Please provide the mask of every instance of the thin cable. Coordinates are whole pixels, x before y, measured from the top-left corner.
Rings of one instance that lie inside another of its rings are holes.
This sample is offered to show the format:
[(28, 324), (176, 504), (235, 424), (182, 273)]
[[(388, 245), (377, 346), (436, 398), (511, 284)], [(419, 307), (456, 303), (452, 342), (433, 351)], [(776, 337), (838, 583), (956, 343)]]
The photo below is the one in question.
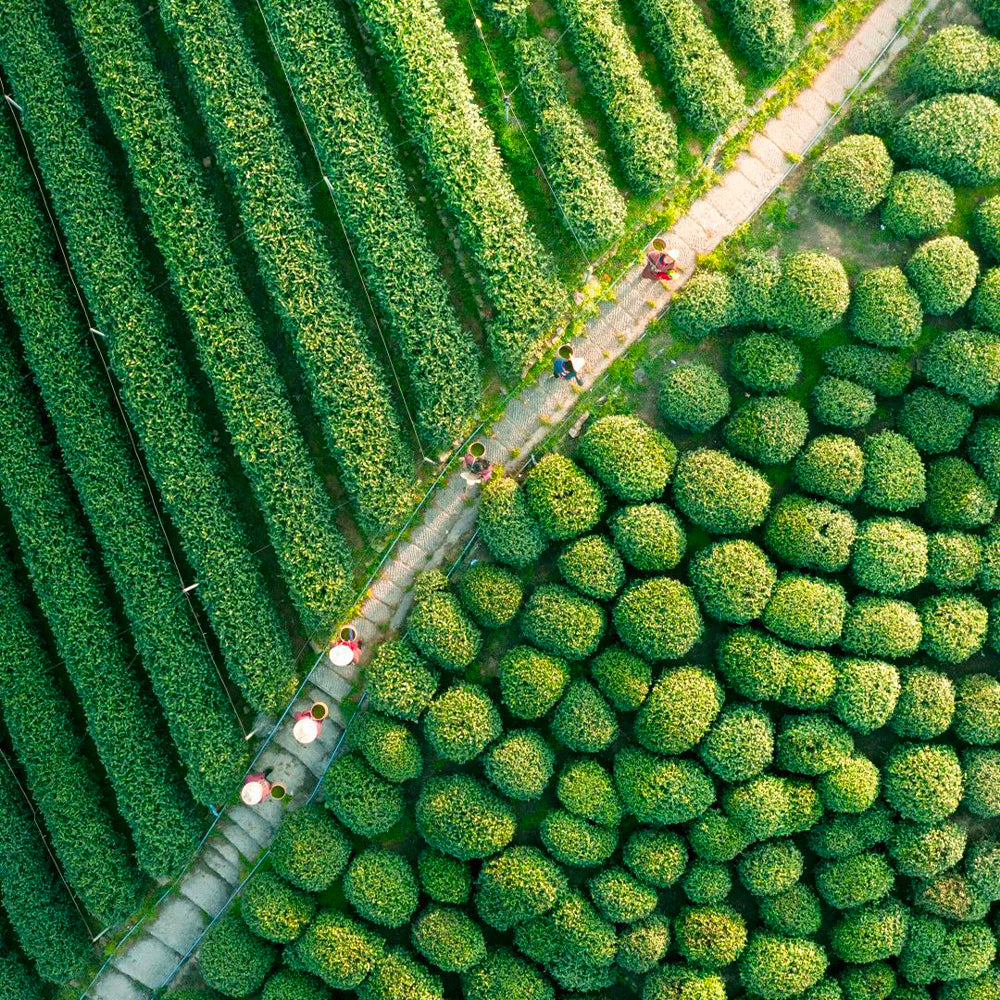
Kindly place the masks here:
[(359, 278), (401, 400), (402, 405), (412, 429), (415, 441), (422, 458), (427, 459), (418, 431), (392, 358), (392, 354), (383, 330), (363, 273), (339, 208), (332, 184), (327, 176), (315, 141), (308, 126), (298, 98), (273, 35), (268, 21), (260, 0), (255, 0), (256, 6), (264, 25), (271, 49), (277, 60), (300, 122), (310, 145), (314, 157), (344, 233), (346, 243)]

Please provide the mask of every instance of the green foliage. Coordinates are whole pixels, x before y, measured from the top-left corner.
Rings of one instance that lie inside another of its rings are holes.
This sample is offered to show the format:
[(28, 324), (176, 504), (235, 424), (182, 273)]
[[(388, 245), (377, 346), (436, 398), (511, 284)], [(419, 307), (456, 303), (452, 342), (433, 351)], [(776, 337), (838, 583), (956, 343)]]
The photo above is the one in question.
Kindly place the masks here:
[(645, 980), (642, 996), (644, 1000), (725, 1000), (727, 994), (724, 980), (718, 974), (693, 968), (686, 964), (663, 964), (649, 973)]
[(896, 975), (894, 969), (886, 963), (873, 963), (866, 965), (846, 968), (841, 972), (840, 983), (846, 1000), (885, 1000), (892, 995), (896, 984)]
[(796, 568), (834, 573), (843, 569), (848, 563), (857, 528), (854, 518), (844, 509), (833, 504), (814, 500), (795, 494), (789, 494), (782, 498), (772, 511), (766, 525), (764, 540), (769, 551), (780, 559)]
[(358, 1000), (443, 1000), (442, 986), (439, 978), (424, 967), (405, 949), (397, 949), (387, 953), (378, 963), (370, 975), (357, 990)]
[(845, 729), (824, 713), (796, 715), (791, 713), (783, 717), (776, 742), (776, 764), (782, 770), (793, 773), (814, 776), (825, 774), (840, 764), (852, 754), (854, 749), (853, 739)]
[(861, 490), (864, 472), (864, 457), (861, 448), (853, 439), (841, 435), (827, 434), (812, 438), (796, 459), (794, 470), (795, 483), (806, 492), (841, 503), (851, 503)]
[(955, 199), (954, 190), (948, 182), (927, 170), (899, 170), (891, 180), (886, 197), (881, 209), (881, 223), (897, 237), (919, 239), (941, 231), (948, 225), (955, 211)]
[(833, 954), (844, 961), (861, 964), (884, 960), (899, 955), (902, 950), (908, 921), (908, 911), (896, 900), (891, 898), (880, 902), (864, 905), (842, 914), (832, 928), (830, 935), (830, 947)]
[(925, 508), (926, 519), (933, 525), (948, 528), (969, 530), (981, 527), (992, 521), (997, 505), (997, 497), (978, 476), (971, 465), (963, 459), (953, 456), (946, 456), (932, 461), (927, 472), (927, 496)]
[(980, 474), (991, 490), (995, 492), (1000, 491), (1000, 419), (986, 416), (981, 416), (976, 420), (966, 441), (967, 452)]
[(884, 91), (872, 88), (860, 95), (853, 102), (848, 117), (848, 127), (853, 134), (875, 135), (884, 138), (891, 132), (896, 116), (896, 112), (894, 104)]
[(455, 774), (427, 779), (421, 788), (415, 811), (418, 831), (429, 845), (460, 860), (486, 857), (504, 848), (514, 836), (516, 826), (514, 814), (509, 805), (476, 779), (462, 774)]
[(529, 640), (546, 652), (570, 660), (581, 660), (591, 655), (597, 647), (605, 630), (605, 615), (600, 606), (560, 585), (549, 584), (536, 587), (526, 603), (520, 619), (522, 633)]
[(941, 1000), (987, 1000), (995, 994), (1000, 985), (1000, 972), (994, 965), (981, 975), (971, 979), (948, 982), (943, 984), (940, 989)]
[(809, 939), (784, 937), (770, 932), (756, 931), (751, 936), (739, 962), (740, 981), (748, 993), (763, 1000), (784, 1000), (809, 988), (822, 977), (827, 967), (827, 957), (823, 948)]
[(893, 162), (882, 139), (868, 133), (847, 136), (824, 150), (813, 165), (809, 178), (809, 187), (823, 208), (854, 221), (859, 222), (885, 198), (893, 173)]
[(918, 505), (924, 501), (926, 494), (926, 475), (924, 465), (915, 447), (904, 437), (894, 431), (885, 430), (866, 437), (862, 445), (865, 461), (864, 482), (861, 499), (872, 506), (895, 512), (902, 511)]
[(822, 354), (824, 363), (831, 374), (851, 380), (870, 389), (878, 395), (891, 397), (900, 395), (909, 383), (912, 373), (909, 363), (896, 352), (857, 344), (841, 344), (830, 348)]
[(837, 684), (832, 703), (834, 714), (849, 727), (862, 734), (866, 734), (880, 728), (887, 723), (893, 713), (901, 688), (898, 670), (891, 664), (878, 660), (845, 659), (837, 663)]
[(750, 779), (761, 773), (771, 762), (774, 750), (773, 726), (767, 713), (751, 705), (739, 704), (725, 708), (713, 723), (702, 741), (698, 751), (706, 767), (724, 781), (732, 783)]
[(836, 669), (832, 657), (827, 653), (817, 650), (790, 651), (785, 662), (782, 687), (777, 699), (791, 707), (805, 709), (822, 708), (826, 706), (832, 697), (836, 686)]
[(962, 771), (955, 751), (950, 747), (938, 745), (907, 743), (898, 743), (890, 749), (883, 771), (883, 797), (903, 818), (922, 823), (937, 823), (951, 815), (957, 809), (962, 792)]
[(616, 601), (612, 615), (617, 633), (626, 646), (647, 660), (676, 659), (685, 656), (703, 635), (703, 621), (693, 594), (687, 586), (668, 576), (632, 582)]
[(737, 866), (739, 880), (746, 890), (756, 897), (773, 896), (785, 891), (799, 880), (804, 871), (804, 856), (790, 839), (780, 839), (753, 846), (740, 856)]
[(990, 820), (1000, 815), (1000, 749), (978, 747), (962, 751), (962, 766), (965, 783), (963, 801), (965, 808), (975, 816)]
[(559, 742), (569, 749), (584, 753), (597, 753), (606, 749), (617, 737), (619, 729), (615, 713), (596, 689), (587, 680), (577, 679), (572, 682), (554, 712), (552, 723), (552, 733)]
[(558, 541), (567, 540), (592, 529), (604, 513), (605, 499), (598, 485), (572, 461), (564, 456), (553, 453), (545, 456), (525, 477), (524, 488), (529, 507), (546, 537)]
[(636, 747), (622, 748), (615, 756), (614, 771), (615, 782), (626, 809), (642, 823), (673, 825), (694, 819), (706, 810), (715, 801), (715, 790), (712, 781), (700, 765), (691, 760), (662, 758)]
[[(4, 1000), (43, 1000), (43, 988), (37, 977), (15, 954), (0, 954), (0, 997)], [(174, 1000), (184, 1000), (179, 998), (174, 993)], [(199, 1000), (196, 996), (188, 1000)], [(207, 997), (203, 1000), (211, 1000)]]
[(612, 867), (604, 869), (588, 881), (588, 889), (595, 904), (607, 920), (617, 924), (632, 923), (649, 917), (657, 906), (658, 898), (656, 891), (642, 883), (623, 869)]
[(704, 433), (730, 413), (730, 395), (726, 384), (715, 370), (702, 362), (693, 362), (670, 367), (662, 377), (658, 397), (658, 411), (664, 420), (692, 433)]
[(745, 922), (738, 912), (728, 905), (714, 905), (716, 906), (682, 907), (674, 921), (674, 931), (678, 951), (688, 961), (696, 965), (713, 968), (729, 965), (737, 959), (745, 946), (747, 937)]
[(430, 703), (438, 687), (439, 676), (406, 640), (389, 639), (378, 645), (367, 668), (366, 687), (369, 703), (373, 709), (400, 719), (416, 721)]
[(802, 352), (794, 342), (778, 334), (764, 331), (748, 333), (734, 341), (730, 349), (729, 366), (731, 374), (748, 388), (757, 392), (782, 392), (793, 388), (800, 378), (802, 367)]
[(724, 811), (754, 841), (804, 832), (816, 824), (823, 810), (818, 797), (811, 783), (765, 773), (744, 784), (731, 787), (725, 791), (722, 801)]
[(899, 960), (899, 971), (908, 981), (919, 984), (972, 978), (984, 972), (995, 957), (996, 939), (985, 923), (970, 923), (949, 925), (941, 918), (913, 911), (910, 916), (905, 945)]
[(457, 598), (451, 593), (438, 591), (416, 600), (408, 619), (407, 637), (420, 653), (437, 666), (447, 671), (460, 671), (469, 665), (479, 652), (482, 640), (482, 634), (462, 608)]
[(641, 419), (628, 415), (613, 415), (598, 419), (589, 427), (580, 440), (576, 454), (578, 459), (606, 489), (619, 499), (631, 503), (656, 500), (664, 493), (677, 460), (677, 448), (663, 433), (653, 429)]
[(954, 24), (937, 31), (918, 48), (908, 68), (907, 81), (920, 97), (928, 97), (950, 92), (977, 92), (989, 94), (997, 92), (997, 75), (1000, 71), (1000, 43), (970, 25)]
[(373, 837), (385, 833), (397, 823), (404, 811), (403, 795), (400, 786), (388, 782), (378, 775), (353, 752), (340, 755), (331, 762), (323, 781), (324, 800), (327, 807), (342, 824), (358, 836)]
[(732, 878), (728, 865), (698, 860), (691, 864), (683, 879), (682, 886), (685, 894), (691, 902), (700, 905), (717, 903), (727, 898), (732, 890)]
[(564, 581), (586, 596), (599, 600), (611, 600), (625, 582), (625, 569), (620, 556), (603, 535), (586, 535), (568, 544), (559, 555), (557, 564)]
[(895, 817), (892, 811), (880, 801), (858, 814), (827, 816), (810, 831), (808, 841), (809, 848), (822, 858), (842, 858), (868, 849), (888, 840), (895, 827)]
[(488, 693), (480, 685), (460, 683), (450, 687), (434, 699), (423, 718), (423, 730), (425, 738), (436, 757), (458, 764), (466, 763), (476, 757), (491, 743), (498, 739), (502, 730), (500, 715)]
[(430, 906), (415, 919), (411, 928), (411, 939), (414, 947), (431, 964), (447, 972), (466, 972), (484, 960), (487, 953), (483, 934), (478, 924), (462, 911), (448, 907)]
[(418, 875), (422, 889), (430, 898), (440, 903), (463, 904), (468, 900), (471, 889), (471, 876), (468, 863), (433, 849), (425, 849), (420, 852), (417, 861)]
[(277, 957), (277, 949), (254, 935), (240, 917), (234, 914), (229, 914), (210, 928), (203, 939), (198, 952), (198, 965), (201, 976), (207, 985), (230, 997), (248, 997), (259, 990)]
[(343, 878), (344, 897), (361, 917), (372, 923), (394, 928), (407, 924), (416, 910), (418, 902), (417, 882), (411, 867), (403, 856), (380, 847), (369, 847), (354, 857)]
[(639, 570), (650, 572), (660, 572), (674, 568), (684, 556), (686, 545), (686, 536), (683, 526), (671, 508), (661, 504), (644, 504), (624, 507), (613, 515), (609, 522), (615, 547), (627, 563)]
[(863, 596), (856, 599), (848, 611), (840, 643), (843, 648), (859, 656), (872, 656), (895, 659), (911, 656), (919, 649), (922, 636), (921, 619), (913, 605), (900, 600), (873, 596)]
[(675, 832), (645, 828), (640, 828), (632, 834), (623, 849), (623, 860), (630, 870), (643, 881), (657, 888), (667, 888), (675, 884), (683, 875), (687, 861), (687, 851), (684, 839)]
[(995, 399), (1000, 388), (1000, 337), (981, 330), (947, 330), (941, 332), (928, 347), (922, 360), (923, 371), (928, 380), (947, 392), (965, 399), (974, 406), (987, 405)]
[(601, 866), (615, 851), (618, 841), (618, 834), (616, 829), (593, 824), (564, 810), (553, 809), (546, 813), (539, 830), (540, 837), (544, 846), (557, 862), (570, 867), (589, 868)]
[(524, 801), (539, 798), (545, 790), (554, 771), (555, 756), (542, 736), (534, 730), (524, 729), (509, 732), (489, 749), (484, 757), (484, 767), (487, 778), (507, 798)]
[(305, 970), (317, 976), (334, 989), (351, 989), (359, 986), (374, 969), (385, 953), (385, 942), (380, 936), (364, 925), (335, 910), (322, 910), (308, 927), (292, 953)]
[(274, 872), (258, 872), (243, 890), (241, 897), (241, 915), (248, 928), (259, 937), (277, 943), (287, 943), (295, 940), (308, 924), (315, 913), (316, 901), (312, 896), (293, 888)]
[(762, 920), (769, 930), (791, 937), (813, 937), (818, 931), (821, 924), (821, 909), (819, 901), (813, 891), (799, 882), (783, 892), (773, 896), (759, 897), (756, 901)]
[(953, 184), (977, 186), (1000, 180), (1000, 107), (990, 98), (975, 94), (945, 94), (922, 101), (904, 113), (892, 133), (890, 147), (894, 155), (909, 165), (932, 171)]
[(674, 497), (678, 509), (698, 526), (714, 534), (737, 534), (746, 532), (764, 522), (771, 499), (771, 488), (766, 479), (752, 467), (722, 451), (701, 448), (686, 452), (681, 457), (674, 480)]
[(914, 878), (929, 879), (951, 868), (960, 861), (965, 850), (967, 834), (964, 827), (952, 821), (930, 824), (904, 821), (895, 824), (889, 844), (889, 852), (895, 867), (900, 874)]
[(1000, 527), (994, 524), (988, 527), (984, 535), (980, 537), (980, 561), (979, 584), (985, 590), (995, 590), (1000, 589)]
[(863, 272), (858, 278), (853, 288), (848, 318), (851, 330), (859, 339), (884, 347), (903, 347), (912, 344), (920, 335), (923, 317), (921, 301), (903, 273), (898, 267), (882, 267)]
[(506, 949), (489, 950), (485, 961), (462, 977), (463, 997), (467, 1000), (508, 1000), (512, 997), (517, 997), (521, 1000), (554, 1000), (554, 991), (548, 980), (530, 964)]
[(732, 279), (728, 273), (713, 271), (696, 271), (694, 275), (680, 288), (672, 300), (670, 314), (673, 326), (689, 340), (699, 340), (732, 323), (736, 315), (736, 307)]
[(640, 974), (650, 971), (660, 963), (666, 952), (670, 942), (670, 925), (668, 919), (655, 915), (651, 917), (619, 930), (617, 963), (624, 971), (634, 974)]
[(916, 525), (903, 519), (881, 517), (863, 521), (859, 526), (851, 561), (851, 569), (854, 579), (860, 586), (880, 594), (897, 594), (913, 589), (923, 581), (927, 573), (928, 545), (926, 533)]
[(826, 646), (836, 641), (842, 633), (847, 607), (846, 595), (842, 586), (832, 581), (788, 572), (779, 578), (762, 616), (762, 622), (769, 630), (783, 640), (806, 646)]
[(691, 0), (642, 0), (639, 6), (653, 50), (669, 84), (675, 102), (686, 123), (696, 132), (715, 135), (722, 132), (746, 102), (746, 95), (735, 68), (716, 36), (708, 27), (701, 9)]
[(944, 674), (924, 666), (919, 665), (904, 670), (901, 675), (901, 692), (889, 724), (899, 736), (920, 739), (931, 739), (944, 733), (951, 724), (955, 706), (955, 692), (950, 678)]
[(740, 405), (724, 428), (725, 441), (735, 453), (760, 465), (780, 465), (791, 461), (804, 445), (808, 432), (808, 416), (802, 405), (796, 401), (783, 396), (762, 396), (747, 401)]
[(897, 426), (915, 445), (920, 451), (933, 455), (957, 450), (970, 427), (972, 420), (972, 410), (968, 405), (931, 388), (918, 387), (905, 395), (897, 420)]
[(506, 931), (519, 924), (548, 912), (568, 890), (567, 878), (560, 867), (537, 848), (525, 846), (514, 846), (484, 863), (477, 879), (475, 897), (476, 910), (482, 920), (495, 930)]
[(923, 632), (922, 649), (934, 658), (945, 663), (961, 663), (978, 653), (985, 641), (988, 622), (988, 611), (976, 598), (967, 594), (944, 594), (929, 596), (919, 603)]
[(483, 542), (495, 560), (518, 569), (524, 568), (534, 563), (546, 548), (546, 542), (541, 529), (530, 510), (523, 490), (514, 479), (501, 474), (496, 469), (488, 482), (482, 487), (477, 523)]
[(696, 594), (706, 612), (712, 617), (722, 621), (743, 624), (752, 620), (760, 615), (770, 596), (777, 578), (776, 570), (759, 547), (748, 541), (739, 539), (715, 542), (695, 554), (689, 565), (689, 575)]
[(994, 267), (982, 273), (969, 305), (969, 310), (973, 320), (976, 324), (995, 333), (1000, 333), (1000, 268)]
[(928, 577), (939, 589), (946, 590), (959, 589), (972, 586), (980, 570), (982, 551), (982, 544), (977, 536), (954, 531), (940, 531), (930, 535), (928, 539)]
[(591, 676), (604, 696), (620, 711), (634, 711), (643, 703), (652, 682), (652, 669), (648, 663), (621, 646), (613, 646), (606, 649), (591, 662), (590, 670)]
[(470, 567), (460, 578), (458, 591), (462, 604), (475, 621), (484, 628), (500, 628), (510, 623), (518, 612), (523, 596), (523, 586), (514, 574), (497, 565), (481, 562)]
[(858, 814), (870, 808), (878, 796), (880, 785), (880, 773), (877, 767), (866, 757), (858, 755), (846, 759), (820, 778), (817, 787), (824, 807), (835, 812)]
[(954, 733), (964, 742), (977, 745), (991, 745), (1000, 742), (1000, 681), (990, 674), (978, 673), (963, 676), (956, 681), (955, 698)]
[(975, 209), (972, 220), (972, 233), (988, 257), (995, 261), (1000, 260), (1000, 197), (994, 195), (979, 201)]
[(541, 652), (529, 646), (521, 645), (508, 650), (501, 659), (499, 666), (500, 689), (504, 705), (511, 714), (520, 719), (533, 719), (545, 715), (559, 699), (569, 680), (569, 669), (565, 660)]
[(423, 760), (417, 739), (408, 727), (370, 709), (363, 713), (350, 732), (350, 745), (361, 753), (370, 767), (383, 777), (392, 782), (403, 782), (417, 777), (423, 769)]
[(639, 711), (635, 722), (634, 733), (638, 742), (648, 749), (663, 754), (679, 754), (693, 749), (706, 733), (720, 711), (724, 698), (723, 690), (712, 673), (700, 667), (682, 666), (662, 672)]
[(905, 273), (916, 292), (924, 311), (932, 315), (953, 315), (970, 299), (980, 272), (978, 258), (967, 242), (957, 236), (944, 236), (924, 242), (914, 253), (905, 265)]
[(865, 903), (875, 902), (885, 897), (894, 888), (895, 878), (894, 871), (882, 855), (872, 852), (863, 852), (844, 859), (824, 862), (817, 867), (815, 874), (816, 889), (827, 904), (839, 910), (846, 910)]
[(791, 56), (795, 30), (791, 7), (787, 2), (768, 2), (764, 0), (724, 0), (720, 7), (736, 45), (745, 56), (753, 69), (761, 73), (771, 73), (786, 63)]
[(812, 410), (816, 418), (825, 425), (843, 428), (857, 428), (865, 426), (871, 419), (876, 409), (876, 398), (872, 391), (851, 381), (823, 375), (814, 387), (811, 397)]
[(742, 628), (729, 631), (719, 641), (716, 651), (718, 667), (728, 686), (744, 697), (753, 700), (777, 700), (781, 694), (791, 657), (788, 649), (781, 642), (767, 634), (751, 628)]
[(1000, 898), (1000, 845), (993, 837), (978, 841), (971, 847), (965, 859), (965, 870), (969, 880), (975, 890), (992, 902)]
[(942, 874), (918, 886), (914, 894), (914, 900), (917, 907), (932, 914), (950, 919), (963, 921), (981, 920), (987, 916), (990, 908), (990, 902), (977, 892), (963, 873), (951, 871)]
[(829, 330), (838, 323), (846, 311), (850, 301), (850, 290), (844, 267), (838, 259), (822, 252), (803, 251), (784, 258), (782, 265), (782, 276), (775, 290), (779, 324), (798, 336), (814, 338)]
[(343, 830), (320, 805), (310, 805), (297, 810), (284, 818), (271, 844), (269, 856), (274, 869), (287, 882), (309, 892), (318, 893), (330, 888), (346, 867), (351, 850), (351, 844)]
[(613, 780), (603, 766), (593, 759), (585, 758), (574, 758), (566, 763), (558, 779), (556, 795), (561, 804), (570, 812), (603, 826), (614, 827), (621, 822), (623, 811)]
[(674, 122), (661, 107), (649, 82), (646, 78), (619, 11), (609, 5), (596, 7), (585, 0), (556, 0), (555, 7), (562, 19), (580, 71), (596, 101), (606, 122), (627, 182), (633, 191), (644, 194), (660, 189), (672, 178), (677, 152), (677, 137)]
[(782, 268), (780, 258), (776, 255), (752, 248), (745, 251), (735, 265), (733, 272), (736, 301), (736, 323), (746, 326), (765, 326), (772, 327), (778, 325), (777, 316), (776, 290), (781, 277)]
[(749, 845), (750, 839), (729, 817), (716, 808), (711, 808), (691, 823), (687, 830), (687, 838), (692, 849), (700, 859), (712, 863), (731, 861)]

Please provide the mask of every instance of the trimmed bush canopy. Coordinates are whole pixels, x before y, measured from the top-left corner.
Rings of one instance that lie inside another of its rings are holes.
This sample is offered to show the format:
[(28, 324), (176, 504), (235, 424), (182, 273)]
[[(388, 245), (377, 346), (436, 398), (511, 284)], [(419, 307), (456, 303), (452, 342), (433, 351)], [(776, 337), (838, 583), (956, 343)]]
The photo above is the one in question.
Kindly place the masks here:
[(859, 222), (885, 198), (893, 175), (893, 163), (883, 141), (875, 135), (849, 135), (825, 150), (813, 165), (809, 180), (810, 188), (824, 209)]

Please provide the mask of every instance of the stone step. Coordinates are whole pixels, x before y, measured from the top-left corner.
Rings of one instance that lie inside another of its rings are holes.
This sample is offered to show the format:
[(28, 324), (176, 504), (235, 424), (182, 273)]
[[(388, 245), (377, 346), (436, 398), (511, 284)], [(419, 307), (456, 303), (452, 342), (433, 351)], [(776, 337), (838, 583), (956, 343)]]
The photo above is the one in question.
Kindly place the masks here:
[[(280, 804), (269, 799), (257, 806), (251, 808), (243, 805), (232, 806), (228, 812), (229, 818), (237, 824), (259, 844), (264, 847), (270, 842), (276, 829), (280, 822)], [(279, 806), (279, 812), (274, 811), (273, 806)]]
[(247, 862), (253, 862), (257, 857), (262, 849), (263, 845), (250, 836), (241, 826), (234, 822), (221, 823), (219, 828), (223, 835)]
[(94, 985), (90, 989), (86, 995), (91, 1000), (148, 1000), (152, 997), (153, 991), (125, 975), (113, 967), (109, 966)]
[(191, 900), (179, 895), (171, 895), (161, 906), (155, 920), (146, 926), (146, 931), (166, 946), (179, 954), (185, 953), (210, 920), (205, 912)]
[(208, 868), (233, 887), (239, 884), (240, 878), (240, 866), (227, 859), (212, 847), (206, 847), (202, 852), (201, 858)]
[(160, 987), (175, 968), (183, 953), (179, 953), (151, 935), (146, 935), (141, 937), (111, 962), (120, 972), (139, 983), (152, 989)]
[(234, 888), (199, 861), (195, 865), (181, 883), (180, 893), (212, 917), (217, 915), (232, 895)]
[(275, 742), (310, 770), (317, 779), (324, 773), (328, 754), (318, 742), (307, 745), (299, 744), (291, 734), (290, 727), (283, 727), (275, 737)]
[(323, 691), (328, 698), (338, 703), (350, 694), (352, 690), (352, 684), (326, 665), (321, 665), (314, 669), (309, 681)]

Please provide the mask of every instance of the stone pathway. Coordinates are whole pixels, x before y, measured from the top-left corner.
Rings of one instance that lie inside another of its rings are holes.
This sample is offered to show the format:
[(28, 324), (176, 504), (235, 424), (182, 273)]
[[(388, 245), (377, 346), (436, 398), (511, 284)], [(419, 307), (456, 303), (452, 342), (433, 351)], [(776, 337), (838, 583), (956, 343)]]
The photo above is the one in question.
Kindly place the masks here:
[[(910, 9), (910, 0), (883, 0), (844, 48), (815, 78), (812, 85), (762, 129), (728, 173), (665, 234), (667, 245), (680, 250), (681, 275), (675, 288), (693, 271), (697, 255), (712, 251), (722, 239), (754, 214), (787, 177), (796, 163), (822, 136), (835, 110), (864, 76), (866, 87), (910, 40), (903, 33), (883, 52)], [(83, 997), (93, 1000), (148, 1000), (176, 971), (209, 923), (225, 908), (280, 824), (282, 805), (271, 800), (253, 809), (229, 806), (190, 869), (149, 920), (112, 957)], [(469, 539), (475, 527), (477, 489), (471, 488), (456, 473), (434, 492), (421, 522), (399, 546), (367, 593), (353, 624), (367, 645), (401, 627), (412, 601), (411, 586), (418, 571), (439, 567)], [(311, 674), (299, 700), (291, 707), (256, 767), (273, 769), (272, 779), (282, 780), (293, 794), (287, 809), (302, 803), (313, 793), (340, 741), (345, 721), (336, 706), (358, 685), (358, 667), (335, 668), (325, 659)], [(575, 355), (585, 358), (584, 390), (594, 385), (613, 362), (637, 341), (666, 305), (671, 293), (658, 283), (643, 280), (638, 265), (621, 277), (614, 302), (601, 302), (600, 312), (573, 343)], [(512, 470), (522, 466), (553, 426), (570, 417), (578, 390), (545, 374), (514, 398), (486, 436), (488, 458)], [(291, 738), (292, 712), (308, 707), (316, 699), (331, 705), (331, 716), (317, 742), (305, 748)], [(920, 13), (925, 17), (939, 0), (929, 0)], [(272, 727), (274, 720), (259, 720), (260, 729)]]

